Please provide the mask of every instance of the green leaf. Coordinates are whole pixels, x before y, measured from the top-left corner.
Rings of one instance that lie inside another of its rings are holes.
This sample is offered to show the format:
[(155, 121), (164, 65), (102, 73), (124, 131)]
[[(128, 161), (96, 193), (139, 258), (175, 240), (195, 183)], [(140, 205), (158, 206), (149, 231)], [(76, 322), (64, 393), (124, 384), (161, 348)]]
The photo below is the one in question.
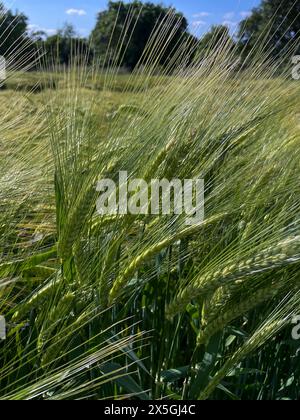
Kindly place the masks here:
[(160, 378), (162, 382), (169, 383), (173, 383), (180, 379), (181, 379), (185, 378), (188, 374), (189, 368), (189, 366), (184, 366), (186, 367), (183, 367), (175, 369), (171, 369), (163, 371)]

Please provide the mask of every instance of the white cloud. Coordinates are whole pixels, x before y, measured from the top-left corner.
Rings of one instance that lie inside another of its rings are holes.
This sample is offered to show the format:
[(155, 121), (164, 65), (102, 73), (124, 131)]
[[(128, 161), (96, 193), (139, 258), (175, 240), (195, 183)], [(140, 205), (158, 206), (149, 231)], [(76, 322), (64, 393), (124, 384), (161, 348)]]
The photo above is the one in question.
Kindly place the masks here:
[(249, 18), (247, 17), (251, 16), (251, 12), (249, 11), (242, 11), (241, 13), (240, 11), (240, 16), (243, 18)]
[(206, 25), (207, 23), (207, 22), (200, 20), (198, 21), (191, 22), (193, 23), (191, 24), (195, 27), (202, 27)]
[(230, 21), (234, 18), (235, 14), (234, 12), (229, 12), (227, 13), (223, 16), (224, 21), (225, 20), (226, 21)]
[(205, 12), (200, 12), (195, 14), (194, 13), (193, 18), (201, 18), (211, 16), (211, 13)]
[(57, 32), (57, 30), (55, 29), (44, 28), (39, 26), (40, 25), (33, 24), (29, 24), (27, 28), (29, 31), (30, 32), (36, 32), (40, 31), (44, 32), (49, 36), (55, 35)]
[(71, 8), (67, 10), (66, 9), (66, 14), (71, 15), (84, 16), (88, 13), (83, 9), (79, 9)]
[(41, 28), (37, 25), (33, 24), (29, 24), (27, 27), (27, 29), (31, 31), (40, 30)]
[(55, 35), (57, 32), (57, 30), (55, 29), (42, 28), (43, 31), (49, 36)]

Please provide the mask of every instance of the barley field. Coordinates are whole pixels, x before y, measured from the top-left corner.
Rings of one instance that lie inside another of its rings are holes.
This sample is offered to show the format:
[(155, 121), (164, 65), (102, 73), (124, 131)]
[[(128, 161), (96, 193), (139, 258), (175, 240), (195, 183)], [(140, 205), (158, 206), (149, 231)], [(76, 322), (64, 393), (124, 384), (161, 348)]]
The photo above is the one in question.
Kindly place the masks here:
[[(0, 231), (0, 311), (7, 321), (7, 338), (0, 343), (0, 400), (125, 399), (218, 400), (299, 399), (299, 342), (292, 339), (293, 317), (300, 315), (300, 112), (300, 83), (291, 79), (289, 68), (278, 75), (276, 62), (258, 62), (240, 72), (232, 69), (231, 52), (223, 48), (205, 66), (201, 61), (188, 70), (178, 64), (171, 75), (164, 71), (160, 73), (151, 62), (147, 68), (122, 76), (112, 69), (104, 74), (95, 68), (76, 63), (65, 71), (15, 72), (10, 74), (0, 90)], [(146, 180), (203, 178), (205, 182), (205, 219), (201, 222), (187, 227), (184, 215), (161, 216), (99, 215), (96, 210), (97, 197), (96, 184), (101, 177), (115, 180), (123, 169), (132, 177)]]

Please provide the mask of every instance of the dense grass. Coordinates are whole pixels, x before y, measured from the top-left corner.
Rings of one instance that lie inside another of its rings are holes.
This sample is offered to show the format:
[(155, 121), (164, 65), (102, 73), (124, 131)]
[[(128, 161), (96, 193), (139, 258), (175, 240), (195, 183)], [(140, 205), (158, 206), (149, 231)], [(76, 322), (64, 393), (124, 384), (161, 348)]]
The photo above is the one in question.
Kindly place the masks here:
[[(200, 61), (188, 68), (180, 66), (180, 53), (172, 72), (159, 73), (152, 61), (142, 70), (126, 76), (77, 65), (59, 72), (11, 74), (0, 94), (0, 186), (1, 207), (0, 218), (0, 313), (6, 316), (9, 336), (0, 345), (0, 399), (94, 399), (122, 397), (148, 399), (299, 399), (299, 357), (296, 353), (298, 343), (291, 339), (291, 316), (300, 313), (299, 274), (300, 246), (299, 220), (300, 132), (299, 112), (300, 85), (290, 79), (289, 71), (276, 78), (278, 63), (259, 61), (241, 72), (232, 66), (232, 51), (222, 44), (205, 62)], [(99, 216), (96, 212), (96, 182), (101, 178), (117, 179), (119, 170), (127, 170), (132, 178), (188, 179), (201, 176), (205, 181), (205, 221), (191, 227), (186, 226), (184, 215), (168, 217)]]
[[(15, 71), (10, 73), (8, 78), (0, 87), (1, 90), (11, 90), (15, 92), (20, 91), (34, 93), (39, 93), (44, 90), (51, 89), (63, 89), (67, 87), (66, 79), (63, 77), (64, 69), (60, 69), (58, 72), (57, 68), (55, 71), (42, 71), (44, 72), (32, 71), (25, 72), (19, 71)], [(169, 80), (168, 76), (162, 77), (152, 75), (145, 84), (145, 79), (142, 75), (133, 79), (129, 73), (119, 74), (116, 78), (114, 74), (110, 75), (105, 75), (104, 73), (100, 73), (96, 78), (92, 76), (85, 78), (84, 87), (89, 90), (104, 91), (107, 80), (109, 78), (109, 91), (111, 92), (124, 93), (124, 88), (128, 92), (134, 93), (138, 90), (142, 90), (146, 91), (161, 85), (165, 85)]]

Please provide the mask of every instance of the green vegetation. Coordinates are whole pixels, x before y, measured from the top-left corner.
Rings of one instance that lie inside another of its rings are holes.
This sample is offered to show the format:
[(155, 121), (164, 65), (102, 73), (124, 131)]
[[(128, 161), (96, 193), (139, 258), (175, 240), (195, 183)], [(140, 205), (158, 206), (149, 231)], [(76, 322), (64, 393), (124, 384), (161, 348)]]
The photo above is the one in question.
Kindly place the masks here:
[[(158, 22), (163, 22), (167, 20), (171, 12), (169, 8), (147, 2), (144, 6), (140, 1), (136, 1), (126, 4), (121, 1), (109, 1), (107, 10), (99, 13), (96, 25), (91, 35), (92, 44), (95, 48), (96, 54), (100, 56), (106, 65), (114, 65), (112, 57), (122, 55), (122, 65), (132, 70), (139, 63), (149, 39), (153, 33), (158, 27)], [(166, 29), (164, 39), (173, 38), (163, 56), (159, 58), (160, 64), (166, 64), (170, 58), (171, 53), (183, 36), (187, 37), (188, 22), (183, 15), (173, 11), (173, 20)], [(108, 44), (113, 54), (111, 57), (106, 58)], [(121, 38), (124, 38), (123, 47), (120, 52), (118, 50)]]
[[(254, 50), (257, 52), (261, 39), (263, 33), (268, 41), (266, 46), (272, 56), (277, 58), (283, 55), (288, 47), (290, 41), (300, 37), (300, 22), (299, 18), (300, 10), (300, 2), (292, 0), (263, 0), (260, 6), (254, 9), (251, 15), (240, 24), (239, 34), (240, 44), (243, 49), (244, 58)], [(299, 42), (298, 41), (295, 53), (300, 54)]]
[[(260, 56), (262, 46), (271, 57), (277, 59), (287, 54), (291, 42), (299, 46), (299, 17), (300, 9), (299, 2), (292, 0), (262, 0), (261, 5), (253, 9), (249, 16), (239, 24), (237, 34), (232, 34), (227, 26), (213, 26), (202, 38), (200, 44), (195, 36), (190, 33), (187, 18), (174, 9), (148, 2), (143, 2), (135, 0), (128, 3), (108, 0), (107, 9), (98, 14), (95, 27), (89, 37), (85, 39), (78, 35), (72, 25), (67, 23), (53, 35), (49, 36), (43, 31), (26, 32), (28, 18), (23, 14), (6, 10), (0, 1), (0, 23), (3, 36), (0, 48), (0, 55), (9, 55), (16, 61), (20, 61), (17, 52), (22, 50), (23, 65), (25, 60), (24, 51), (26, 46), (27, 55), (37, 50), (42, 51), (47, 55), (47, 65), (53, 64), (72, 65), (71, 58), (76, 47), (76, 55), (84, 57), (86, 63), (91, 64), (94, 59), (104, 67), (116, 66), (116, 61), (122, 67), (130, 71), (138, 65), (143, 65), (147, 56), (145, 52), (150, 49), (149, 40), (155, 34), (159, 34), (159, 26), (164, 25), (165, 32), (162, 39), (169, 39), (168, 46), (157, 58), (161, 66), (168, 66), (179, 44), (185, 41), (185, 55), (188, 62), (196, 60), (220, 40), (226, 38), (232, 45), (236, 47), (235, 51), (242, 56), (244, 65), (249, 65), (249, 61), (255, 61), (255, 56)], [(299, 47), (296, 47), (295, 54), (300, 54)], [(156, 44), (159, 51), (160, 45), (158, 40)]]
[[(175, 16), (171, 14), (150, 39), (144, 65), (125, 75), (118, 75), (123, 56), (116, 53), (113, 66), (108, 69), (86, 64), (81, 55), (72, 57), (72, 65), (56, 72), (51, 62), (49, 71), (24, 73), (10, 69), (4, 90), (0, 90), (0, 234), (0, 312), (7, 320), (7, 339), (0, 343), (0, 400), (40, 399), (44, 400), (129, 398), (146, 399), (299, 399), (299, 343), (292, 339), (292, 316), (300, 314), (300, 188), (300, 129), (299, 114), (300, 84), (291, 79), (291, 69), (282, 66), (297, 48), (296, 40), (290, 38), (282, 58), (275, 60), (269, 52), (247, 66), (235, 67), (239, 46), (234, 47), (226, 32), (191, 61), (190, 54), (194, 39), (183, 38), (163, 69), (159, 58), (169, 50), (172, 40), (164, 37)], [(146, 179), (189, 179), (201, 176), (205, 181), (205, 221), (187, 228), (184, 216), (100, 216), (96, 211), (96, 183), (101, 178), (117, 179), (119, 170), (127, 170), (131, 177)], [(126, 37), (119, 40), (119, 51), (126, 45)]]
[(0, 55), (8, 54), (16, 51), (20, 45), (19, 45), (23, 38), (27, 27), (27, 17), (23, 14), (15, 14), (10, 11), (5, 9), (2, 3), (0, 3), (0, 16), (1, 36)]

